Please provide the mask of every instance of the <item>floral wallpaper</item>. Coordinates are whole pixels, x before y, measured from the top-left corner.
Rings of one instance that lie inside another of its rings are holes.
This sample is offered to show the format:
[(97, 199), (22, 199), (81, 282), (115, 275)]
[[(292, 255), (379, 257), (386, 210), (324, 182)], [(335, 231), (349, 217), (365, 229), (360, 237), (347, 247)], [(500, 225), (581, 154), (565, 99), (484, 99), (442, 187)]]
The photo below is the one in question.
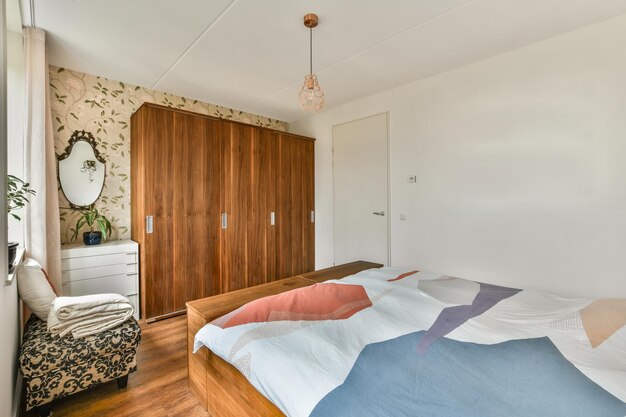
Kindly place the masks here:
[[(49, 76), (51, 99), (51, 109), (55, 139), (55, 148), (57, 155), (62, 154), (67, 146), (71, 134), (76, 130), (84, 130), (92, 133), (96, 139), (98, 149), (107, 161), (107, 174), (103, 191), (96, 204), (96, 208), (104, 213), (112, 223), (113, 229), (111, 240), (130, 239), (130, 116), (145, 101), (274, 129), (287, 131), (287, 123), (271, 119), (146, 88), (62, 68), (49, 66)], [(59, 186), (59, 200), (61, 216), (61, 243), (70, 243), (78, 215), (69, 205)]]

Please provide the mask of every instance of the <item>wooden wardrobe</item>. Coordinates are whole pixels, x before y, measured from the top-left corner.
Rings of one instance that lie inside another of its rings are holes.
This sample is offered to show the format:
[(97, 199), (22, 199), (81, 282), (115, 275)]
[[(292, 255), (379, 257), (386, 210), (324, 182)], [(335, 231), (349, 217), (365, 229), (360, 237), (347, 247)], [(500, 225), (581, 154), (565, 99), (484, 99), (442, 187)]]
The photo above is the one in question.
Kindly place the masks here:
[(139, 244), (141, 317), (151, 320), (181, 313), (188, 301), (260, 284), (314, 270), (314, 139), (153, 104), (145, 103), (131, 116), (131, 237)]

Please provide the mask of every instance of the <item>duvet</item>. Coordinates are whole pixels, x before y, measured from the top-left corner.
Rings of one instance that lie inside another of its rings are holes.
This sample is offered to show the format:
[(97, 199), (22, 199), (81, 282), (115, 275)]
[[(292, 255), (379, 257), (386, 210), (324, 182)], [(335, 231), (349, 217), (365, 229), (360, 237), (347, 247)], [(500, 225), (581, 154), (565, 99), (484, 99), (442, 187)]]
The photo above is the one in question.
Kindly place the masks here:
[(432, 417), (541, 417), (626, 417), (626, 299), (571, 299), (540, 292), (504, 287), (407, 269), (381, 268), (368, 270), (340, 280), (333, 280), (254, 301), (206, 325), (196, 334), (194, 350), (208, 348), (235, 367), (263, 394), (287, 415), (294, 417), (370, 416), (393, 417), (411, 416)]

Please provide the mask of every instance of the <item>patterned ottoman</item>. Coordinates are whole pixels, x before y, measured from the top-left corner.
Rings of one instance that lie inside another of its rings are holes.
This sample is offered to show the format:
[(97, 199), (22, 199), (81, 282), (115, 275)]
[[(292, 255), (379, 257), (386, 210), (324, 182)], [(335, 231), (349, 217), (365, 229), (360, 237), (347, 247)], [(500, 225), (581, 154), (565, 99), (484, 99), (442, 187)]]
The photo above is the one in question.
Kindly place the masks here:
[(37, 406), (40, 416), (47, 416), (50, 412), (49, 402), (87, 389), (95, 385), (117, 379), (119, 389), (125, 388), (129, 373), (136, 371), (136, 349), (141, 339), (141, 331), (137, 321), (133, 318), (114, 328), (96, 335), (78, 339), (68, 336), (61, 338), (53, 337), (47, 330), (46, 323), (32, 314), (25, 327), (22, 347), (20, 352), (19, 361), (26, 389), (26, 403), (27, 411)]

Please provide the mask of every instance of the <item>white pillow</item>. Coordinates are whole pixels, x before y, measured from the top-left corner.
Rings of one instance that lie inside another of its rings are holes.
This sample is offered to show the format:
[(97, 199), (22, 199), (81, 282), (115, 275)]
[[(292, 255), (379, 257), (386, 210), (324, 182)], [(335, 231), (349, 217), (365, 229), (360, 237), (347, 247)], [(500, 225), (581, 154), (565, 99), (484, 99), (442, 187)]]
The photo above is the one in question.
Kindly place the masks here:
[(27, 305), (30, 310), (41, 319), (46, 321), (53, 302), (57, 297), (52, 287), (48, 281), (40, 264), (32, 259), (28, 258), (21, 265), (17, 273), (18, 290), (20, 297)]

